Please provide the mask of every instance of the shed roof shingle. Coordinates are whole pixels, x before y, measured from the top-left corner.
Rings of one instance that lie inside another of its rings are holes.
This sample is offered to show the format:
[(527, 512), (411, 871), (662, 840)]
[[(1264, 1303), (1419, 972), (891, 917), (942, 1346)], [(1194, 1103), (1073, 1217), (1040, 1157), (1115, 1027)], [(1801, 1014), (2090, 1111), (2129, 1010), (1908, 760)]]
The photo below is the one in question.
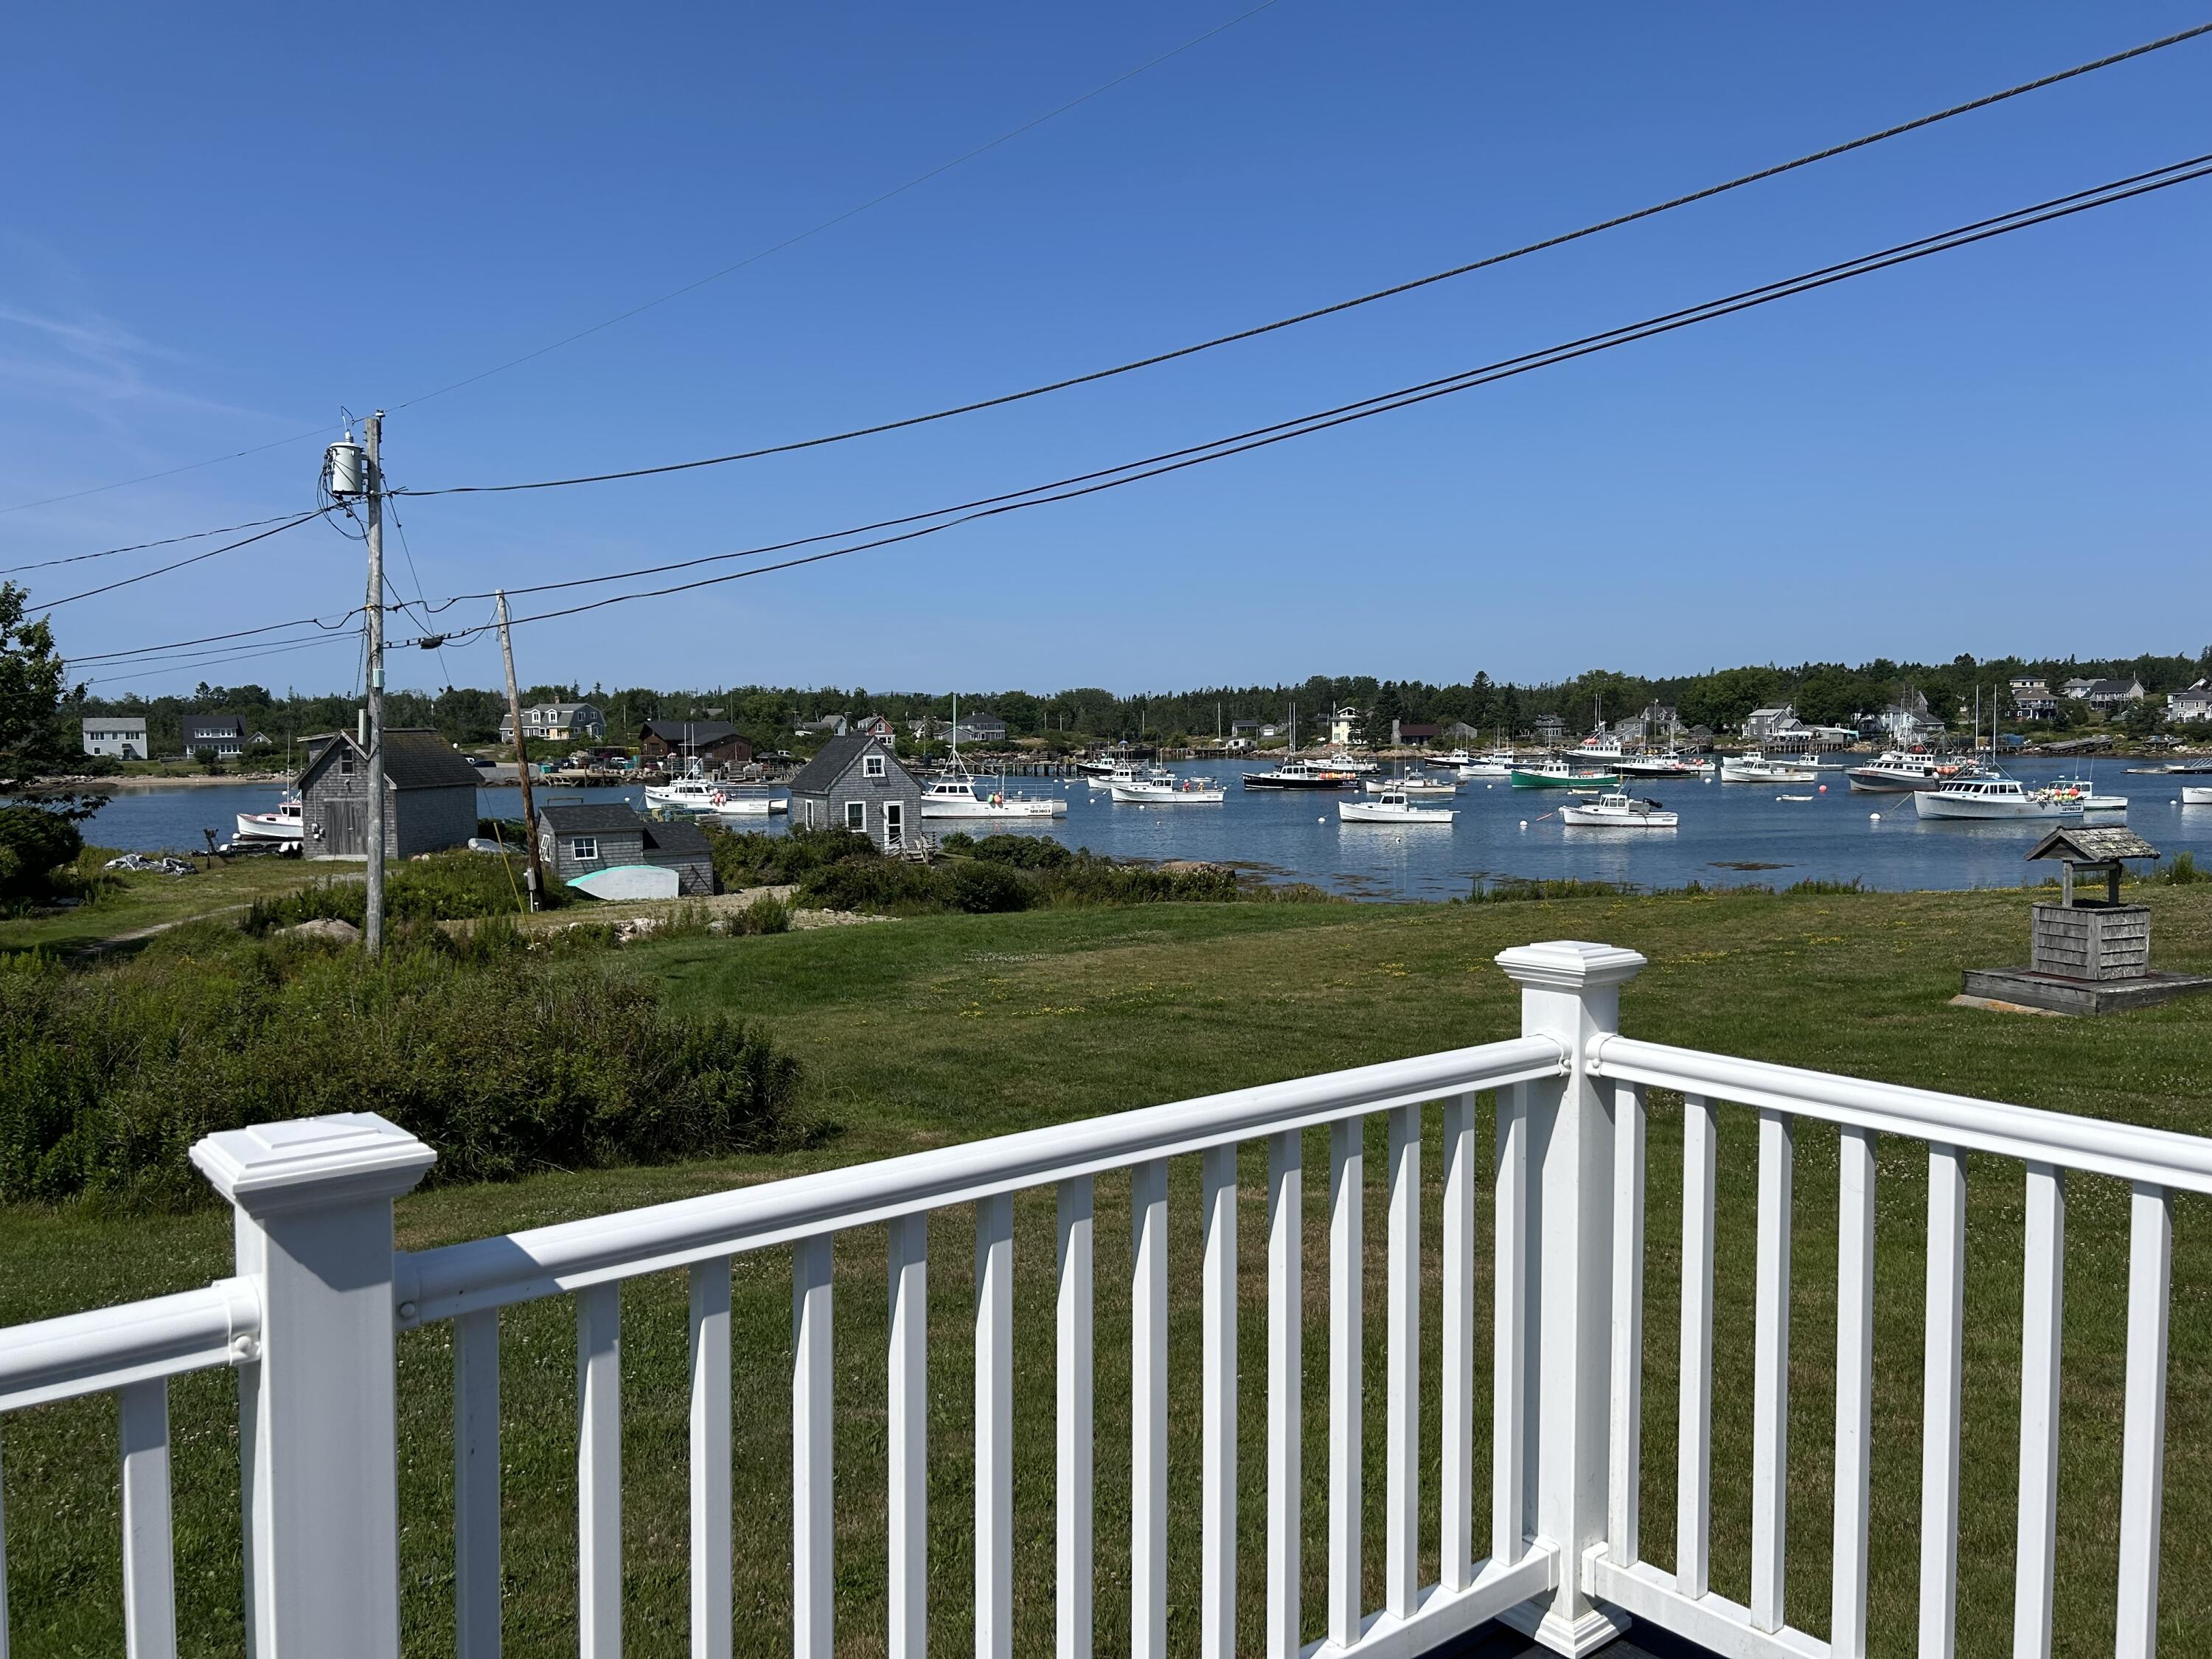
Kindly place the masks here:
[(539, 809), (539, 817), (557, 834), (602, 835), (639, 832), (644, 826), (644, 820), (630, 807), (619, 802), (549, 805)]

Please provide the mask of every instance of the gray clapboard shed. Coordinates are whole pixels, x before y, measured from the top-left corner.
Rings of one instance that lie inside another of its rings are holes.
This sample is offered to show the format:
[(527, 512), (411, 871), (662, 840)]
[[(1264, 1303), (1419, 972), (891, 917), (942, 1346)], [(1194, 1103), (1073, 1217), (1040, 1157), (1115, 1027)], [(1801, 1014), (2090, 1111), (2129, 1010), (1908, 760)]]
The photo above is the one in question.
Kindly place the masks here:
[[(387, 859), (400, 859), (464, 845), (477, 833), (478, 773), (435, 732), (422, 729), (387, 729), (383, 736), (386, 787), (385, 850)], [(363, 751), (350, 734), (337, 733), (310, 742), (319, 744), (296, 782), (302, 802), (302, 849), (308, 858), (366, 858), (367, 851), (368, 767)]]
[(790, 781), (793, 819), (795, 826), (816, 829), (842, 828), (863, 834), (888, 852), (910, 844), (920, 835), (919, 810), (923, 787), (892, 752), (890, 744), (879, 737), (856, 733), (832, 738)]
[(640, 865), (674, 869), (678, 872), (679, 897), (706, 896), (716, 891), (711, 850), (704, 834), (693, 823), (648, 820), (621, 803), (548, 805), (538, 811), (538, 830), (541, 858), (564, 883), (596, 871)]

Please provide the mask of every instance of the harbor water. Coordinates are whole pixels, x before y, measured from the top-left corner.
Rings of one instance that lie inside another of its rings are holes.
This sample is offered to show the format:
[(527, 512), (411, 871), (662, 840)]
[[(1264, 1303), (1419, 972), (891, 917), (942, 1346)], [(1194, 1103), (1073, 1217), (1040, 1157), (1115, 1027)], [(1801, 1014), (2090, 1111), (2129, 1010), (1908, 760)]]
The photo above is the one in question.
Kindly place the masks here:
[[(1170, 769), (1182, 775), (1212, 775), (1228, 788), (1221, 805), (1119, 805), (1085, 780), (1013, 779), (1012, 792), (1059, 795), (1069, 803), (1066, 818), (1020, 823), (925, 821), (928, 831), (1045, 835), (1119, 859), (1224, 862), (1279, 881), (1305, 881), (1352, 897), (1436, 899), (1463, 896), (1484, 882), (1570, 878), (1654, 887), (1849, 881), (1891, 890), (2021, 885), (2033, 874), (2022, 859), (2050, 824), (1920, 821), (1908, 795), (1852, 793), (1841, 771), (1822, 771), (1820, 785), (1723, 784), (1705, 779), (1639, 781), (1632, 790), (1680, 812), (1680, 828), (1670, 830), (1566, 827), (1558, 820), (1562, 793), (1512, 788), (1505, 780), (1467, 781), (1448, 802), (1458, 813), (1450, 826), (1340, 823), (1336, 792), (1243, 791), (1241, 763), (1191, 763)], [(274, 785), (240, 785), (120, 790), (86, 828), (88, 841), (131, 850), (205, 851), (204, 828), (228, 840), (237, 812), (270, 811), (283, 792)], [(2108, 760), (2093, 769), (2098, 792), (2129, 797), (2128, 824), (2169, 858), (2185, 850), (2212, 864), (2212, 807), (2179, 807), (2181, 777), (2130, 774)], [(536, 791), (537, 801), (643, 801), (635, 787)], [(482, 816), (520, 817), (520, 791), (511, 787), (479, 791)], [(2081, 768), (2026, 761), (2006, 769), (2031, 787)], [(781, 815), (733, 821), (736, 828), (786, 832)], [(1809, 802), (1778, 799), (1784, 794), (1812, 794)]]

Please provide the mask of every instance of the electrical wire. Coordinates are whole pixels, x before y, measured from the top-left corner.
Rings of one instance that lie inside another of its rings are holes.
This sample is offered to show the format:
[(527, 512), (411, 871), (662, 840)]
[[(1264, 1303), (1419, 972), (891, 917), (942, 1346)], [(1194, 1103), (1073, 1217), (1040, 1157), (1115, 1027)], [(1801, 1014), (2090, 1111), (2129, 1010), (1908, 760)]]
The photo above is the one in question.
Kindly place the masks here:
[[(656, 597), (908, 541), (988, 517), (1102, 491), (1349, 423), (1679, 329), (2186, 182), (2212, 176), (2212, 152), (2086, 189), (1619, 327), (1261, 427), (1039, 485), (870, 524), (741, 550), (593, 576), (508, 588), (509, 597), (630, 580), (733, 561), (907, 526), (925, 526), (876, 540), (741, 572), (514, 619), (517, 623), (564, 616), (634, 598)], [(441, 611), (462, 602), (494, 597), (486, 592), (459, 594), (429, 608)], [(447, 637), (458, 640), (479, 629), (453, 629)]]
[(280, 534), (327, 514), (329, 508), (317, 508), (242, 539), (157, 568), (57, 599), (42, 602), (39, 609), (49, 611), (76, 601), (103, 594), (191, 566)]
[[(204, 669), (232, 662), (258, 659), (290, 653), (313, 647), (320, 647), (335, 641), (318, 640), (287, 646), (210, 656), (197, 662), (196, 668)], [(175, 672), (185, 664), (179, 662), (124, 674), (100, 674), (88, 677), (80, 684), (110, 685), (166, 676)]]
[(1135, 372), (1340, 313), (1563, 246), (1750, 185), (2212, 33), (2211, 21), (2105, 57), (1607, 219), (1345, 300), (1122, 363), (979, 400), (825, 434), (723, 454), (607, 472), (495, 484), (456, 485), (405, 492), (416, 496), (515, 492), (626, 480), (727, 465), (858, 440), (987, 410)]
[[(516, 368), (710, 284), (815, 236), (916, 188), (1091, 100), (1273, 7), (1279, 0), (1261, 0), (1259, 3), (1051, 110), (899, 185), (797, 234), (664, 295), (538, 349), (437, 389), (392, 405), (395, 410), (410, 408)], [(154, 481), (324, 435), (336, 429), (324, 424), (283, 439), (107, 484), (0, 507), (0, 516)]]
[(336, 622), (325, 623), (317, 617), (302, 617), (218, 635), (103, 653), (87, 653), (69, 659), (75, 662), (118, 660), (192, 646), (262, 635), (286, 629), (313, 626), (331, 634), (338, 633), (355, 617), (361, 614), (365, 607), (356, 607), (343, 613)]
[(167, 546), (278, 523), (292, 515), (280, 514), (268, 518), (120, 547), (9, 567), (0, 567), (0, 576), (105, 558), (118, 555)]

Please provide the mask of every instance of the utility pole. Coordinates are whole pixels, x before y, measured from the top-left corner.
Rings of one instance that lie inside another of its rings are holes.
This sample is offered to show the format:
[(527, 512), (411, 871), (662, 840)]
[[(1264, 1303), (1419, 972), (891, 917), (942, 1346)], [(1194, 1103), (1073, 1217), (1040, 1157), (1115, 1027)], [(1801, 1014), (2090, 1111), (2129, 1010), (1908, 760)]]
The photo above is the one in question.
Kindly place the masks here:
[(384, 621), (381, 505), (384, 486), (380, 468), (380, 437), (383, 412), (379, 410), (367, 420), (368, 666), (365, 748), (367, 752), (366, 896), (363, 942), (366, 955), (372, 959), (380, 956), (383, 931), (386, 828), (385, 765), (383, 752)]
[(525, 737), (512, 649), (507, 604), (502, 589), (495, 596), (507, 692), (524, 810), (526, 848), (527, 852), (531, 908), (536, 911), (544, 886), (541, 854), (538, 842)]

